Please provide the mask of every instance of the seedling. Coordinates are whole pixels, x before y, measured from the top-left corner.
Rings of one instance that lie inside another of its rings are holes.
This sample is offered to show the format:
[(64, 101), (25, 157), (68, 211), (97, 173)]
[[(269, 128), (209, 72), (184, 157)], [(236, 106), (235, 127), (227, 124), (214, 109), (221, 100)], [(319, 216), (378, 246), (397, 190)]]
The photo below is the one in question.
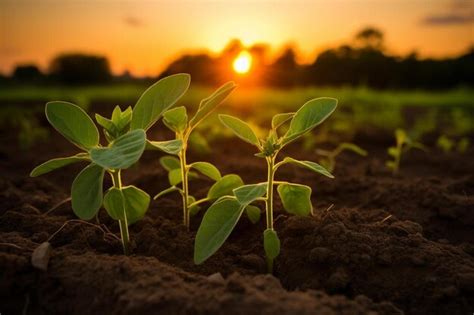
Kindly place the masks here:
[[(280, 241), (273, 225), (273, 201), (274, 185), (277, 185), (277, 190), (285, 210), (292, 214), (306, 216), (310, 214), (313, 210), (310, 198), (312, 190), (309, 186), (283, 181), (278, 181), (274, 179), (276, 171), (282, 166), (290, 163), (333, 178), (330, 172), (320, 165), (310, 161), (302, 161), (287, 157), (278, 162), (276, 160), (278, 153), (286, 146), (310, 131), (325, 120), (335, 109), (337, 105), (337, 100), (332, 98), (318, 98), (307, 102), (295, 113), (285, 113), (275, 115), (272, 120), (272, 127), (264, 140), (259, 140), (255, 132), (248, 124), (237, 118), (226, 115), (219, 115), (221, 122), (243, 140), (255, 146), (259, 152), (255, 155), (262, 158), (267, 162), (267, 181), (255, 184), (241, 186), (233, 190), (234, 196), (224, 196), (215, 201), (205, 214), (196, 236), (194, 258), (195, 264), (201, 264), (218, 250), (228, 237), (236, 225), (244, 210), (253, 203), (261, 201), (265, 202), (266, 228), (263, 234), (263, 243), (269, 271), (273, 270), (273, 261), (280, 253)], [(290, 121), (289, 130), (282, 136), (278, 136), (278, 128)]]
[(413, 148), (416, 148), (422, 150), (427, 151), (427, 149), (422, 143), (414, 141), (410, 138), (408, 136), (405, 131), (401, 129), (398, 129), (395, 131), (396, 145), (388, 148), (388, 153), (393, 159), (386, 162), (386, 166), (391, 169), (394, 175), (398, 173), (402, 156), (402, 154), (408, 151)]
[(325, 167), (328, 171), (333, 172), (335, 168), (336, 164), (336, 157), (344, 151), (350, 151), (357, 154), (361, 156), (367, 156), (367, 151), (354, 144), (345, 142), (338, 145), (334, 150), (330, 151), (318, 149), (316, 151), (317, 155), (318, 154), (324, 157), (319, 160), (320, 164)]
[[(244, 184), (238, 175), (229, 175), (222, 177), (220, 171), (212, 164), (208, 162), (194, 162), (188, 165), (187, 158), (187, 150), (190, 137), (197, 126), (217, 108), (237, 86), (232, 82), (228, 82), (222, 86), (209, 97), (201, 101), (198, 109), (194, 116), (188, 122), (187, 110), (183, 106), (174, 108), (165, 112), (163, 122), (169, 129), (175, 132), (176, 141), (181, 143), (180, 149), (169, 153), (177, 155), (178, 158), (171, 156), (162, 157), (160, 160), (161, 165), (168, 171), (168, 178), (171, 186), (157, 194), (154, 198), (154, 200), (168, 193), (176, 191), (180, 193), (182, 197), (183, 207), (183, 224), (189, 229), (191, 215), (195, 213), (199, 210), (199, 205), (205, 202), (211, 201), (227, 194), (232, 194), (232, 189)], [(198, 176), (195, 170), (216, 182), (211, 188), (205, 198), (198, 200), (189, 194), (189, 180)]]
[(444, 152), (447, 153), (451, 152), (455, 149), (460, 153), (465, 153), (467, 150), (469, 146), (469, 138), (465, 137), (462, 138), (458, 141), (455, 140), (451, 138), (446, 135), (440, 135), (442, 136), (438, 137), (436, 145), (439, 148)]
[[(160, 80), (144, 92), (132, 110), (129, 106), (124, 112), (117, 106), (114, 110), (110, 119), (96, 115), (96, 121), (103, 129), (107, 142), (107, 146), (102, 146), (99, 141), (99, 132), (91, 118), (78, 106), (71, 103), (59, 101), (46, 103), (46, 116), (51, 125), (68, 140), (84, 152), (72, 156), (52, 159), (36, 167), (30, 175), (35, 177), (77, 162), (85, 162), (89, 163), (77, 176), (73, 182), (71, 190), (71, 199), (73, 212), (81, 219), (89, 220), (96, 216), (102, 204), (112, 219), (119, 221), (121, 237), (124, 252), (127, 256), (130, 251), (128, 226), (143, 218), (149, 206), (150, 198), (148, 194), (135, 186), (122, 186), (121, 171), (128, 168), (137, 162), (141, 156), (147, 144), (145, 131), (158, 120), (164, 111), (173, 105), (186, 90), (189, 84), (189, 75), (183, 74), (178, 74)], [(103, 196), (103, 179), (106, 172), (111, 176), (113, 185)], [(169, 147), (169, 143), (148, 144), (154, 148)]]

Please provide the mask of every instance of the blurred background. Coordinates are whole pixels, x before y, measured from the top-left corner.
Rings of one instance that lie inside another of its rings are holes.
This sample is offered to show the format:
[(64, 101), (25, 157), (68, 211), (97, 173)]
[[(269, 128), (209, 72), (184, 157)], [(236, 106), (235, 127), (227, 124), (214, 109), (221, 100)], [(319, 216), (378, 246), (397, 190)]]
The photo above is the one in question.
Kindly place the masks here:
[(37, 141), (48, 141), (48, 129), (41, 114), (46, 101), (59, 99), (73, 102), (93, 112), (106, 112), (117, 103), (123, 107), (133, 105), (141, 93), (151, 84), (163, 76), (180, 72), (191, 73), (192, 87), (182, 101), (183, 105), (194, 107), (220, 85), (229, 80), (237, 82), (239, 86), (222, 110), (245, 116), (257, 125), (268, 122), (269, 116), (278, 112), (295, 110), (310, 98), (325, 96), (337, 97), (341, 106), (329, 127), (320, 133), (338, 135), (350, 141), (357, 133), (378, 131), (392, 134), (395, 128), (404, 128), (414, 137), (437, 143), (441, 136), (455, 142), (472, 140), (474, 112), (474, 0), (326, 0), (304, 1), (299, 0), (251, 1), (222, 0), (212, 1), (187, 0), (163, 1), (140, 0), (130, 1), (96, 0), (0, 0), (0, 118), (4, 137), (6, 128), (17, 130), (19, 146), (26, 148)]

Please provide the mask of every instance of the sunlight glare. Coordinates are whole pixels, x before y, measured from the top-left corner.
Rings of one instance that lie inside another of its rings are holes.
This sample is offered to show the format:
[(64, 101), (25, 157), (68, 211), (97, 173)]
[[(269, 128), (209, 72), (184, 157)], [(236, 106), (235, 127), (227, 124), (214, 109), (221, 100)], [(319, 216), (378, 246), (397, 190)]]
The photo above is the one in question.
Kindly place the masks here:
[(234, 71), (240, 74), (244, 74), (248, 72), (249, 72), (250, 69), (252, 64), (252, 57), (250, 53), (246, 51), (242, 51), (236, 58), (233, 63), (233, 67)]

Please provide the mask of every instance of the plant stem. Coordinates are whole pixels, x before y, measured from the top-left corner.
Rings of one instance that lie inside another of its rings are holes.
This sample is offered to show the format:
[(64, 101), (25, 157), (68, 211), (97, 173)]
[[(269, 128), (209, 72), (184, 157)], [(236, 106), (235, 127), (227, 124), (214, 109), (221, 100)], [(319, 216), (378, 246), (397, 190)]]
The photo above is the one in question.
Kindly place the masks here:
[(182, 196), (183, 202), (183, 223), (187, 228), (189, 231), (190, 221), (190, 215), (188, 205), (188, 198), (189, 194), (188, 185), (188, 171), (186, 161), (186, 144), (184, 143), (181, 151), (179, 155), (181, 167), (182, 183), (183, 192)]
[(273, 156), (267, 158), (267, 164), (268, 168), (267, 175), (267, 184), (266, 209), (266, 219), (267, 229), (269, 229), (273, 230), (273, 191), (274, 171), (274, 167), (275, 159)]
[[(130, 254), (130, 240), (128, 228), (127, 215), (125, 209), (124, 210), (124, 220), (118, 220), (119, 222), (121, 237), (122, 244), (125, 256)], [(122, 190), (121, 171), (122, 170), (116, 170), (111, 172), (113, 184), (116, 189)]]

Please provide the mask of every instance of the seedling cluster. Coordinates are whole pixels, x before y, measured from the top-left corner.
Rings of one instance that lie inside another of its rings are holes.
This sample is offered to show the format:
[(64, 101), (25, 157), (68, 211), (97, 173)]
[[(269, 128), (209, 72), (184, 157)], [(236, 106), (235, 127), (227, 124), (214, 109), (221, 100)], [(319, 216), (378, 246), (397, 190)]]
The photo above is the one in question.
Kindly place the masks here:
[(338, 145), (334, 150), (330, 151), (319, 149), (316, 150), (316, 153), (323, 156), (319, 161), (320, 164), (325, 167), (328, 171), (333, 172), (336, 166), (336, 160), (337, 156), (341, 154), (344, 151), (350, 151), (364, 157), (367, 156), (367, 151), (352, 143), (345, 142)]
[[(128, 226), (144, 218), (150, 203), (150, 195), (134, 185), (124, 186), (121, 173), (140, 160), (144, 150), (159, 150), (168, 154), (160, 158), (160, 164), (167, 170), (170, 187), (158, 193), (155, 199), (172, 192), (177, 192), (182, 196), (183, 224), (189, 229), (191, 216), (199, 211), (202, 204), (213, 202), (205, 214), (196, 235), (194, 259), (196, 264), (201, 264), (218, 250), (229, 236), (244, 212), (253, 223), (259, 222), (261, 214), (259, 203), (265, 204), (266, 228), (263, 233), (263, 244), (269, 270), (273, 269), (273, 261), (280, 253), (280, 241), (274, 226), (274, 198), (275, 188), (285, 210), (292, 215), (307, 216), (314, 213), (311, 198), (312, 190), (310, 186), (275, 179), (278, 169), (287, 164), (292, 164), (331, 178), (337, 155), (344, 150), (350, 150), (364, 156), (366, 152), (353, 144), (343, 143), (332, 152), (320, 151), (325, 157), (321, 161), (326, 167), (311, 161), (298, 160), (289, 156), (279, 159), (279, 153), (291, 143), (309, 132), (332, 114), (337, 107), (337, 100), (332, 98), (319, 98), (308, 101), (296, 112), (278, 114), (273, 117), (270, 130), (262, 140), (250, 125), (235, 117), (227, 115), (219, 115), (220, 121), (238, 137), (257, 148), (256, 156), (264, 160), (267, 166), (266, 181), (246, 186), (238, 174), (222, 175), (215, 165), (205, 161), (188, 162), (187, 151), (189, 142), (195, 128), (211, 114), (231, 93), (237, 86), (232, 82), (228, 82), (202, 101), (193, 117), (188, 119), (188, 110), (182, 106), (171, 109), (189, 88), (190, 76), (186, 74), (177, 74), (162, 79), (145, 91), (134, 106), (123, 110), (117, 106), (109, 118), (96, 114), (96, 122), (102, 128), (105, 144), (101, 143), (98, 128), (91, 118), (78, 106), (67, 102), (57, 101), (46, 104), (46, 117), (54, 128), (82, 151), (74, 156), (53, 159), (38, 166), (31, 172), (31, 176), (38, 176), (77, 162), (89, 163), (77, 176), (72, 185), (71, 198), (73, 211), (81, 220), (91, 220), (103, 206), (110, 217), (119, 222), (124, 254), (131, 252)], [(204, 198), (197, 199), (190, 194), (189, 181), (203, 175), (214, 182)], [(161, 118), (166, 127), (174, 132), (174, 139), (163, 141), (147, 140), (147, 131)], [(103, 180), (106, 173), (110, 175), (113, 185), (103, 192)], [(397, 149), (405, 143), (400, 138), (397, 142)]]

